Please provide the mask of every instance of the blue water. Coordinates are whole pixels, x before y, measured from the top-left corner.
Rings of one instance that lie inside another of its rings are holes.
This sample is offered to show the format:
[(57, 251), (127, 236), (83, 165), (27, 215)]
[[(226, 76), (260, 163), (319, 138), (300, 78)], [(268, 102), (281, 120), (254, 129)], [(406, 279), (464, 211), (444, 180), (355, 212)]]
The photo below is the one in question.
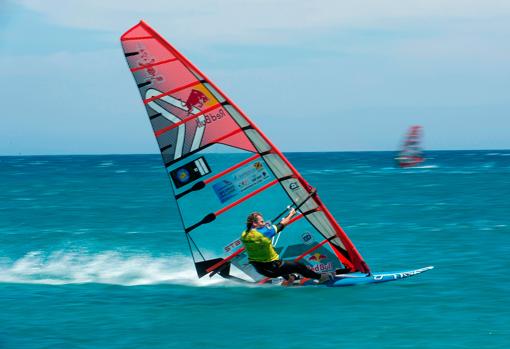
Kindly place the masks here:
[(435, 265), (436, 269), (412, 278), (386, 284), (339, 288), (314, 288), (250, 287), (229, 283), (219, 279), (197, 280), (174, 204), (169, 198), (170, 187), (158, 155), (108, 156), (66, 156), (0, 157), (0, 348), (327, 348), (508, 348), (510, 342), (510, 150), (429, 152), (427, 162), (417, 169), (393, 169), (392, 152), (328, 153), (292, 153), (287, 156), (308, 181), (317, 188), (322, 199), (349, 235), (373, 271), (387, 271)]

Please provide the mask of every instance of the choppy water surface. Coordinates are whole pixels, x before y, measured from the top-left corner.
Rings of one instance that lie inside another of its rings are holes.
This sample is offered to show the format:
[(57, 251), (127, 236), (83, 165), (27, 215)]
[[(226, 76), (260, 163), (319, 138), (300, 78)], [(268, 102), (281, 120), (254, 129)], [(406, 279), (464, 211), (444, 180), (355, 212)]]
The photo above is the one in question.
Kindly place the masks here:
[(349, 347), (360, 348), (507, 348), (510, 341), (510, 281), (507, 274), (510, 267), (510, 151), (451, 151), (428, 153), (428, 162), (414, 169), (395, 169), (390, 152), (328, 153), (292, 153), (287, 156), (308, 181), (317, 188), (322, 199), (346, 231), (373, 270), (380, 271), (435, 266), (434, 270), (413, 278), (386, 284), (333, 289), (319, 288), (248, 287), (216, 279), (198, 280), (194, 271), (160, 158), (156, 155), (102, 156), (0, 157), (0, 348), (180, 348), (184, 347), (259, 348)]

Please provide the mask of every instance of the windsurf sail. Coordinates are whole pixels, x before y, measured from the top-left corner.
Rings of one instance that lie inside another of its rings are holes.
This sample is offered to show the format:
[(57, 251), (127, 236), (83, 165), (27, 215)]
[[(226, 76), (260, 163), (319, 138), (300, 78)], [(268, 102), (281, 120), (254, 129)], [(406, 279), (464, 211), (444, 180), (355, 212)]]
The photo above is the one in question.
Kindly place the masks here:
[(422, 126), (412, 126), (409, 130), (403, 143), (401, 149), (395, 159), (396, 162), (399, 167), (411, 167), (417, 165), (425, 160), (422, 147), (421, 148), (422, 132)]
[(302, 261), (310, 268), (320, 272), (343, 268), (368, 273), (369, 268), (351, 241), (322, 202), (316, 191), (264, 134), (227, 96), (196, 67), (146, 23), (142, 21), (121, 36), (122, 46), (129, 68), (133, 75), (149, 117), (171, 185), (191, 254), (199, 276), (219, 274), (227, 278), (235, 274), (245, 280), (263, 282), (268, 280), (256, 273), (249, 263), (239, 238), (244, 229), (247, 215), (255, 210), (261, 212), (268, 218), (279, 220), (284, 213), (276, 215), (289, 205), (296, 208), (298, 213), (279, 237), (276, 248), (282, 259)]

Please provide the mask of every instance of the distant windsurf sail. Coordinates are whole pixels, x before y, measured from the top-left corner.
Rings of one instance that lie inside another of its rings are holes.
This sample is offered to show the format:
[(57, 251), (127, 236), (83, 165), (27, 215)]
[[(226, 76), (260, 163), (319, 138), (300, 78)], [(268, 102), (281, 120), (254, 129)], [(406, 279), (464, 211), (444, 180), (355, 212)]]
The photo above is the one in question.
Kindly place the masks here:
[(412, 126), (409, 130), (403, 143), (401, 149), (398, 154), (395, 158), (396, 162), (399, 167), (411, 167), (423, 162), (425, 160), (422, 147), (421, 146), (422, 134), (422, 130), (421, 126)]
[[(268, 281), (251, 267), (239, 239), (247, 215), (253, 211), (260, 211), (268, 218), (275, 216), (275, 224), (284, 214), (281, 210), (291, 204), (299, 213), (291, 220), (290, 225), (279, 237), (276, 249), (283, 259), (301, 261), (314, 270), (321, 272), (343, 268), (368, 273), (368, 267), (348, 237), (332, 216), (315, 191), (285, 157), (250, 119), (215, 85), (199, 70), (145, 22), (141, 22), (121, 36), (122, 48), (143, 100), (169, 177), (193, 260), (199, 276), (219, 274), (227, 278), (236, 273), (242, 278), (259, 282)], [(221, 156), (221, 152), (234, 153)]]

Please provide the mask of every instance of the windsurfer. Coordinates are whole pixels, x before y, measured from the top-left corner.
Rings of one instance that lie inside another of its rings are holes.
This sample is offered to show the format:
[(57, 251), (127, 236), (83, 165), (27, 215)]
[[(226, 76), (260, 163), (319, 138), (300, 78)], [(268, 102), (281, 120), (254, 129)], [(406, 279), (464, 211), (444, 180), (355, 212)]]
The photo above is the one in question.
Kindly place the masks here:
[(291, 285), (295, 281), (296, 277), (293, 273), (299, 274), (304, 277), (319, 280), (319, 283), (323, 283), (332, 279), (333, 275), (329, 273), (325, 273), (319, 274), (308, 268), (304, 264), (294, 261), (282, 261), (273, 246), (271, 239), (278, 233), (280, 233), (289, 222), (295, 213), (295, 209), (292, 208), (287, 216), (282, 219), (278, 224), (274, 225), (265, 222), (263, 217), (260, 213), (256, 212), (251, 213), (247, 218), (246, 229), (241, 236), (241, 240), (245, 247), (250, 262), (259, 273), (267, 277), (275, 278), (280, 276), (284, 278), (287, 285)]

